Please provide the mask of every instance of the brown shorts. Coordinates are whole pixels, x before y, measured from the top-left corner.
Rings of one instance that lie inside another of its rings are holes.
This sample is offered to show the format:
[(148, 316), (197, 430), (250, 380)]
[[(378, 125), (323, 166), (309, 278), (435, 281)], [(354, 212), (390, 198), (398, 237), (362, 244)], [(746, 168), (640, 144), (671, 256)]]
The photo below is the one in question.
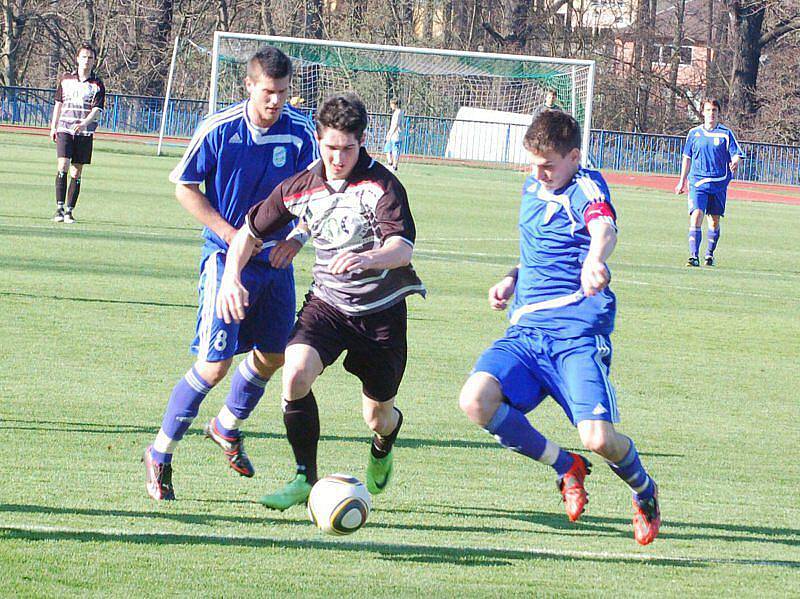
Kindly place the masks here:
[(343, 364), (345, 369), (360, 379), (364, 395), (378, 402), (388, 401), (396, 396), (405, 369), (407, 356), (407, 308), (404, 300), (384, 310), (364, 316), (348, 316), (312, 294), (308, 293), (287, 345), (302, 344), (311, 346), (318, 352), (325, 368), (335, 362), (344, 350), (348, 351)]
[(93, 143), (93, 136), (81, 135), (73, 135), (69, 133), (62, 132), (58, 132), (56, 136), (57, 153), (57, 157), (62, 158), (70, 158), (72, 163), (79, 164), (90, 164), (92, 155)]

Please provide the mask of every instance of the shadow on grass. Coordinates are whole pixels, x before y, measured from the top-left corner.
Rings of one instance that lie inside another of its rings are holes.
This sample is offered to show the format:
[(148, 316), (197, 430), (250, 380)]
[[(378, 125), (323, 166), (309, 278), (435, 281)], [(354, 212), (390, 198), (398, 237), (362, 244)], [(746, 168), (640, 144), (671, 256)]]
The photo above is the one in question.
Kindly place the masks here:
[(88, 303), (117, 304), (127, 305), (148, 306), (183, 308), (197, 310), (197, 304), (184, 304), (150, 301), (121, 300), (98, 298), (75, 297), (51, 295), (37, 294), (14, 292), (0, 292), (0, 297), (15, 297), (35, 299), (41, 299), (57, 301), (68, 301)]
[(55, 273), (55, 277), (67, 274), (94, 275), (104, 275), (149, 278), (169, 280), (190, 280), (196, 277), (196, 272), (189, 268), (177, 268), (161, 265), (157, 268), (139, 263), (123, 265), (124, 264), (101, 263), (93, 264), (41, 258), (34, 258), (10, 257), (0, 258), (0, 270), (10, 270), (23, 271), (27, 273)]
[[(121, 231), (104, 231), (88, 230), (81, 228), (59, 226), (53, 222), (52, 227), (33, 227), (15, 226), (11, 228), (3, 228), (0, 224), (0, 235), (11, 237), (41, 238), (51, 243), (54, 236), (79, 238), (83, 240), (98, 240), (116, 243), (123, 241), (141, 243), (148, 245), (160, 244), (176, 246), (200, 247), (202, 240), (195, 229), (176, 228), (172, 230), (196, 234), (191, 236), (177, 236), (173, 233), (167, 233), (159, 235), (151, 233), (141, 233)], [(93, 220), (91, 224), (117, 224), (115, 223), (101, 223)]]
[[(0, 415), (0, 430), (18, 430), (99, 434), (150, 434), (155, 435), (158, 431), (158, 425), (148, 427), (116, 424), (7, 418)], [(505, 450), (498, 444), (491, 441), (477, 441), (448, 438), (429, 439), (401, 437), (395, 441), (395, 446), (402, 448), (420, 449), (429, 447), (440, 448), (455, 448)], [(319, 440), (327, 442), (348, 442), (369, 444), (370, 436), (327, 435), (322, 434)], [(276, 432), (246, 431), (245, 436), (250, 439), (285, 440), (284, 431)], [(683, 454), (651, 452), (639, 452), (643, 456), (670, 458), (684, 458)], [(200, 428), (194, 428), (187, 431), (187, 436), (200, 436), (204, 434)], [(567, 451), (582, 451), (579, 449), (566, 447)]]
[[(618, 533), (622, 536), (628, 537), (632, 536), (631, 519), (596, 516), (585, 513), (577, 523), (569, 523), (564, 515), (530, 510), (508, 510), (494, 507), (488, 508), (470, 507), (448, 504), (427, 504), (427, 510), (431, 513), (462, 517), (485, 517), (527, 522), (563, 530), (588, 530), (607, 533)], [(731, 542), (749, 542), (800, 546), (800, 530), (796, 529), (746, 525), (699, 522), (680, 522), (668, 518), (663, 521), (659, 539), (706, 540), (715, 540)], [(388, 509), (387, 512), (418, 514), (423, 510)], [(689, 530), (698, 532), (684, 532)]]
[(534, 549), (517, 550), (501, 548), (370, 542), (360, 542), (352, 540), (288, 539), (263, 536), (234, 536), (167, 533), (139, 533), (131, 531), (88, 531), (53, 528), (0, 525), (0, 537), (7, 539), (18, 539), (27, 541), (111, 543), (122, 543), (158, 546), (226, 546), (261, 548), (332, 550), (371, 554), (379, 559), (432, 564), (447, 564), (465, 566), (503, 566), (534, 559), (542, 560), (632, 564), (646, 564), (658, 566), (700, 568), (716, 565), (768, 566), (800, 569), (800, 562), (791, 560), (768, 560), (727, 558), (681, 557), (657, 557), (650, 554), (617, 554), (597, 552), (567, 551), (562, 552)]

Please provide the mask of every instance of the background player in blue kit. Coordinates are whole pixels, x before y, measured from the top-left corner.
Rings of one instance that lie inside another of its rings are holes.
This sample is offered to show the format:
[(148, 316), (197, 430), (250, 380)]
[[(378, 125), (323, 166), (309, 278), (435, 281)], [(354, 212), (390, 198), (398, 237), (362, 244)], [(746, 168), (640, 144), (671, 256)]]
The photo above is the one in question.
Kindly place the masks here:
[(520, 263), (488, 292), (491, 308), (503, 310), (514, 295), (507, 333), (482, 354), (460, 394), (460, 406), (470, 419), (496, 437), (503, 446), (554, 468), (570, 521), (578, 520), (588, 500), (583, 481), (590, 472), (590, 462), (578, 454), (567, 452), (535, 430), (525, 415), (549, 395), (554, 398), (577, 428), (583, 446), (606, 459), (613, 471), (633, 489), (634, 535), (639, 544), (650, 544), (659, 532), (660, 518), (656, 484), (644, 469), (632, 440), (616, 431), (613, 423), (618, 421), (615, 393), (609, 379), (612, 349), (609, 337), (614, 327), (616, 300), (608, 286), (610, 275), (605, 263), (616, 244), (616, 216), (606, 184), (599, 172), (580, 168), (581, 135), (577, 122), (565, 112), (548, 110), (535, 117), (523, 140), (531, 158), (534, 172), (524, 183), (519, 223)]
[(689, 186), (688, 202), (689, 216), (689, 231), (688, 235), (690, 256), (686, 265), (690, 267), (699, 267), (699, 251), (702, 239), (702, 223), (704, 214), (708, 215), (708, 236), (707, 249), (704, 260), (706, 266), (714, 266), (714, 253), (720, 237), (720, 217), (724, 216), (726, 203), (727, 187), (734, 174), (743, 155), (732, 131), (728, 128), (718, 123), (720, 104), (718, 100), (711, 98), (703, 102), (704, 125), (693, 128), (689, 131), (684, 147), (679, 181), (675, 188), (676, 195), (686, 191), (687, 173)]
[(292, 268), (272, 268), (270, 260), (278, 266), (288, 265), (297, 250), (297, 244), (281, 241), (296, 234), (289, 224), (255, 246), (254, 253), (241, 277), (252, 299), (243, 322), (227, 324), (215, 315), (215, 302), (229, 244), (252, 206), (267, 197), (282, 180), (304, 169), (319, 156), (312, 122), (286, 104), (293, 69), (289, 58), (275, 47), (265, 47), (248, 61), (245, 83), (250, 99), (207, 117), (199, 126), (184, 155), (169, 177), (176, 185), (176, 197), (183, 207), (205, 226), (203, 230), (204, 244), (200, 263), (199, 302), (196, 335), (190, 350), (198, 356), (194, 365), (174, 387), (155, 441), (145, 451), (147, 493), (155, 499), (174, 499), (171, 462), (174, 449), (190, 425), (207, 393), (224, 378), (235, 354), (249, 352), (232, 377), (230, 392), (218, 416), (205, 425), (205, 434), (222, 448), (231, 467), (244, 476), (253, 476), (254, 470), (244, 450), (239, 427), (259, 402), (269, 377), (283, 364), (283, 355), (296, 308)]

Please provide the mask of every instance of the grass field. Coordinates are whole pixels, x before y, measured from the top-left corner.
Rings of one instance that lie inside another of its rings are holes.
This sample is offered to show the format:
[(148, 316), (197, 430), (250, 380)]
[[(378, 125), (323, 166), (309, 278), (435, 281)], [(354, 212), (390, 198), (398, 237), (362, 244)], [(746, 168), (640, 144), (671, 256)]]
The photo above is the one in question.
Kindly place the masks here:
[[(419, 232), (414, 264), (429, 288), (428, 300), (410, 299), (410, 361), (399, 399), (407, 420), (397, 447), (397, 481), (375, 504), (368, 526), (348, 539), (321, 536), (299, 508), (282, 513), (266, 511), (254, 500), (289, 478), (293, 466), (280, 415), (277, 384), (273, 382), (248, 425), (248, 449), (258, 471), (251, 481), (235, 476), (199, 428), (217, 412), (228, 384), (211, 393), (175, 458), (176, 503), (158, 504), (146, 497), (140, 456), (157, 430), (170, 389), (192, 362), (186, 350), (194, 329), (199, 228), (174, 200), (167, 176), (176, 158), (155, 158), (150, 147), (99, 141), (93, 164), (85, 170), (75, 226), (51, 223), (55, 154), (47, 138), (0, 133), (0, 356), (0, 596), (461, 596), (796, 596), (800, 594), (799, 405), (796, 386), (800, 349), (800, 207), (732, 201), (724, 223), (717, 268), (685, 269), (685, 201), (660, 192), (615, 189), (621, 240), (611, 262), (619, 304), (613, 369), (622, 413), (621, 429), (637, 441), (643, 460), (660, 484), (664, 525), (653, 545), (641, 548), (632, 539), (629, 491), (599, 460), (587, 483), (592, 501), (580, 523), (567, 522), (549, 469), (498, 447), (492, 438), (469, 423), (457, 408), (456, 396), (477, 355), (504, 330), (504, 317), (487, 309), (485, 290), (516, 261), (516, 215), (521, 173), (409, 164), (399, 174), (407, 186)], [(314, 386), (322, 415), (321, 472), (349, 472), (363, 479), (369, 436), (360, 416), (358, 385), (337, 363)], [(545, 402), (533, 415), (538, 427), (567, 448), (577, 448), (577, 436), (553, 402)], [(298, 256), (297, 283), (301, 292), (309, 285), (310, 250)]]

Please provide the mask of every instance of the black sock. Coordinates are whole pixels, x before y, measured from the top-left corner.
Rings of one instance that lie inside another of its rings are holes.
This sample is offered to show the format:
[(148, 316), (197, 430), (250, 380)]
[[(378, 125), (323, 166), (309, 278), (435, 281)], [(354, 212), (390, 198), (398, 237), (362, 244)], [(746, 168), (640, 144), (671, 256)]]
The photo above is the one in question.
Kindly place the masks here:
[(80, 186), (81, 178), (71, 178), (69, 185), (69, 191), (67, 205), (67, 211), (71, 211), (76, 206), (80, 190)]
[(386, 457), (391, 451), (403, 422), (403, 414), (396, 406), (394, 409), (398, 414), (398, 420), (397, 425), (393, 431), (387, 436), (382, 436), (378, 434), (374, 434), (371, 449), (372, 456), (379, 459)]
[(57, 205), (58, 209), (63, 209), (65, 202), (66, 195), (67, 189), (67, 172), (58, 172), (56, 177), (55, 188), (55, 193)]
[(318, 409), (313, 392), (309, 391), (305, 397), (294, 401), (284, 401), (283, 408), (283, 418), (287, 433), (287, 438), (292, 448), (298, 468), (298, 474), (304, 474), (308, 482), (313, 485), (317, 480), (317, 450), (320, 434), (320, 425)]

